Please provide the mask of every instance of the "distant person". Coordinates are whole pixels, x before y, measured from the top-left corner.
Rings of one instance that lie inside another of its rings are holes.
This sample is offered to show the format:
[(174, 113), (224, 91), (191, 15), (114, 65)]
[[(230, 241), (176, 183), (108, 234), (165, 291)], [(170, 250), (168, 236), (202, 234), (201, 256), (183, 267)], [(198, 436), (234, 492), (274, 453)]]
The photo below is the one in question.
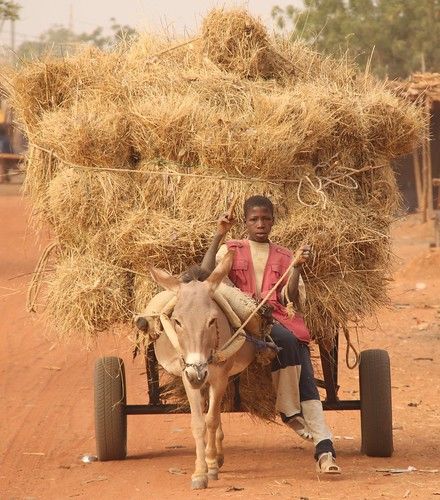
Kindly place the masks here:
[[(8, 133), (8, 126), (4, 123), (0, 123), (0, 153), (12, 154), (12, 149)], [(0, 171), (1, 173), (0, 182), (9, 183), (11, 180), (9, 173), (12, 168), (12, 163), (10, 159), (0, 158)]]

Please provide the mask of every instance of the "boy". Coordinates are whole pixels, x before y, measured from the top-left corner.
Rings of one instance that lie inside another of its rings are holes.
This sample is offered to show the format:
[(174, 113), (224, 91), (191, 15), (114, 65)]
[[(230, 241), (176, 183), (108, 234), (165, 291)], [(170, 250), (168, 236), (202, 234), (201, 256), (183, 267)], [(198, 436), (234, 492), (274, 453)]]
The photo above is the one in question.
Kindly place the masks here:
[[(218, 248), (224, 237), (235, 222), (225, 215), (218, 220), (217, 232), (202, 262), (202, 268), (209, 272), (213, 270), (217, 261), (230, 249), (234, 251), (234, 259), (229, 277), (233, 284), (245, 293), (259, 300), (263, 299), (285, 271), (293, 259), (295, 263), (289, 278), (273, 293), (268, 302), (273, 307), (273, 316), (276, 321), (272, 327), (271, 336), (276, 345), (282, 349), (272, 363), (272, 376), (276, 393), (276, 407), (283, 421), (305, 439), (312, 439), (315, 445), (315, 457), (318, 472), (333, 474), (340, 473), (340, 469), (336, 464), (331, 432), (325, 422), (323, 409), (315, 382), (308, 344), (310, 340), (310, 334), (301, 316), (301, 300), (304, 295), (304, 287), (300, 274), (300, 269), (310, 256), (310, 247), (305, 245), (293, 256), (289, 250), (270, 242), (269, 237), (274, 221), (274, 211), (272, 203), (268, 198), (261, 196), (252, 196), (244, 202), (244, 215), (248, 238), (241, 240), (231, 240)], [(292, 317), (287, 311), (285, 305), (290, 301), (298, 312)]]

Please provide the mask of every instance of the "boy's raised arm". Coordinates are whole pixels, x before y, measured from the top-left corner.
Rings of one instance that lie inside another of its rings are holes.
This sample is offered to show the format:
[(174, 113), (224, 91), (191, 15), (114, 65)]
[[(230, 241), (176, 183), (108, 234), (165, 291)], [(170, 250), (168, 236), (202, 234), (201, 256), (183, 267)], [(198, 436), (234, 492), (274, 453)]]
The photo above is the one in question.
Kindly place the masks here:
[(201, 267), (205, 270), (210, 273), (214, 270), (216, 262), (216, 255), (218, 251), (219, 247), (222, 243), (227, 233), (235, 222), (234, 218), (225, 213), (221, 216), (217, 222), (217, 230), (211, 243), (202, 261)]

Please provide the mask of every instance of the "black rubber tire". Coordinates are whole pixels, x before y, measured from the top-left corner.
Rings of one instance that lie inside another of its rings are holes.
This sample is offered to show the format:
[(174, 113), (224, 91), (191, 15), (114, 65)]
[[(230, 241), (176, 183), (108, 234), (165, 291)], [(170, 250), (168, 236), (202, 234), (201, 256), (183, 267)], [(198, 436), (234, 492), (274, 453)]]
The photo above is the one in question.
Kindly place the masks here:
[(94, 381), (95, 403), (95, 428), (97, 455), (100, 461), (117, 460), (121, 460), (126, 458), (127, 448), (127, 417), (125, 412), (126, 400), (126, 395), (125, 372), (123, 360), (116, 357), (103, 357), (96, 360), (95, 364)]
[(361, 452), (369, 456), (378, 457), (390, 457), (393, 452), (392, 411), (391, 384), (390, 359), (387, 351), (378, 349), (372, 349), (361, 352), (359, 372), (361, 411), (361, 429), (362, 445)]

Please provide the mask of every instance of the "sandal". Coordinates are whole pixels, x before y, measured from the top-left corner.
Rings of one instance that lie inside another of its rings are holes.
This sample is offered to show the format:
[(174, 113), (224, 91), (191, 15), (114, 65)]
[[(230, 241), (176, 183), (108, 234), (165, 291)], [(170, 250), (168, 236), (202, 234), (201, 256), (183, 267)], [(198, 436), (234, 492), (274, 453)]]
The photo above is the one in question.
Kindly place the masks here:
[(317, 472), (325, 474), (341, 474), (341, 469), (336, 463), (335, 459), (331, 452), (327, 452), (321, 454), (318, 459), (316, 465)]

